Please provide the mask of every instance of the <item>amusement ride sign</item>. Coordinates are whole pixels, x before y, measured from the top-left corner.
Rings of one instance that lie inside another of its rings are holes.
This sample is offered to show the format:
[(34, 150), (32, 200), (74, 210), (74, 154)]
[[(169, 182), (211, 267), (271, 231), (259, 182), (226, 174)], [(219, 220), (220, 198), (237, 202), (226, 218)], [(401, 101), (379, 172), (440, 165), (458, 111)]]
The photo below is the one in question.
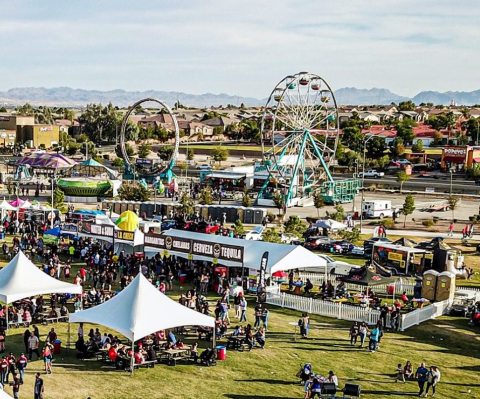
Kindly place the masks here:
[(244, 250), (242, 246), (238, 246), (227, 244), (210, 242), (201, 240), (176, 237), (151, 233), (149, 234), (144, 234), (145, 246), (155, 248), (171, 251), (189, 254), (189, 258), (194, 255), (209, 257), (218, 260), (234, 261), (236, 262), (243, 263)]

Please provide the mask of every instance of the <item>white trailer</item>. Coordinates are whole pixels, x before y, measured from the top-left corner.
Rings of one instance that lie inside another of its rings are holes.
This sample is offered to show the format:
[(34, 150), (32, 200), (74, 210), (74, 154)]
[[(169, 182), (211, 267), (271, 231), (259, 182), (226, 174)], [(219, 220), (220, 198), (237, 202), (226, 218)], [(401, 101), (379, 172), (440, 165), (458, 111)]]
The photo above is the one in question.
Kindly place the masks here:
[(385, 217), (392, 217), (396, 210), (392, 209), (392, 205), (390, 200), (367, 200), (363, 202), (362, 212), (365, 218), (378, 218), (382, 219)]

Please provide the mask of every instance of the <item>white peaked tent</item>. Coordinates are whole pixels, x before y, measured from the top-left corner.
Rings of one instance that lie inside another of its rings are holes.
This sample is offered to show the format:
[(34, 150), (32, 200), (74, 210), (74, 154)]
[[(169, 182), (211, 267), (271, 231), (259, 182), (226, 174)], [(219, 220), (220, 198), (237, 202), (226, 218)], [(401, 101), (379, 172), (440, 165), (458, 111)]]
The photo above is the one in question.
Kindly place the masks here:
[(80, 286), (64, 282), (51, 277), (42, 271), (30, 261), (22, 251), (19, 252), (7, 265), (0, 270), (0, 301), (8, 304), (27, 297), (52, 293), (61, 293), (82, 294), (82, 287)]
[(99, 324), (116, 330), (133, 342), (157, 331), (177, 327), (199, 325), (213, 328), (215, 324), (215, 319), (186, 307), (172, 300), (155, 288), (140, 272), (135, 279), (123, 290), (118, 294), (104, 303), (91, 308), (70, 314), (68, 322), (81, 322)]
[(12, 399), (14, 398), (2, 390), (0, 390), (0, 399)]
[(17, 208), (8, 203), (5, 199), (0, 203), (0, 210), (5, 211), (12, 211), (17, 209)]

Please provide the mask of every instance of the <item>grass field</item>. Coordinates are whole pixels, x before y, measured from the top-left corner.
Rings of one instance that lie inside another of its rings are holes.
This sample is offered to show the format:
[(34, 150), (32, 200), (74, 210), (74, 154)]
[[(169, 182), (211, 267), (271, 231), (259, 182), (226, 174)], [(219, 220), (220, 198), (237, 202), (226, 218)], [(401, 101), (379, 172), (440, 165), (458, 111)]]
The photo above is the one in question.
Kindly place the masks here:
[[(255, 349), (251, 352), (227, 352), (227, 360), (214, 367), (207, 368), (188, 364), (175, 366), (159, 365), (152, 369), (141, 369), (131, 376), (127, 373), (118, 371), (95, 360), (80, 361), (76, 359), (72, 350), (65, 350), (54, 360), (54, 374), (44, 376), (47, 399), (108, 398), (218, 398), (242, 399), (257, 398), (269, 399), (302, 397), (302, 389), (294, 375), (302, 363), (312, 362), (315, 372), (325, 374), (334, 369), (339, 378), (341, 387), (347, 382), (360, 383), (365, 398), (398, 398), (414, 395), (416, 388), (414, 381), (403, 384), (394, 382), (392, 376), (397, 364), (410, 359), (415, 366), (422, 361), (439, 366), (442, 372), (442, 380), (438, 388), (438, 397), (456, 399), (466, 397), (480, 397), (480, 382), (477, 375), (480, 370), (480, 339), (479, 334), (467, 325), (467, 320), (444, 317), (411, 329), (403, 333), (387, 333), (383, 339), (380, 350), (374, 354), (358, 347), (351, 347), (348, 341), (348, 322), (312, 316), (313, 325), (309, 340), (294, 339), (292, 323), (296, 323), (300, 313), (277, 308), (271, 310), (266, 350)], [(34, 360), (28, 367), (25, 384), (22, 388), (20, 397), (27, 397), (31, 395), (34, 373), (42, 369), (43, 363)], [(22, 334), (24, 329), (9, 330), (7, 349), (19, 354), (23, 349)], [(54, 325), (64, 343), (67, 339), (67, 323)], [(45, 336), (51, 326), (40, 326), (41, 335)], [(249, 321), (253, 322), (253, 310), (249, 309)], [(72, 338), (76, 331), (76, 325), (72, 325)], [(471, 395), (465, 393), (470, 389)]]

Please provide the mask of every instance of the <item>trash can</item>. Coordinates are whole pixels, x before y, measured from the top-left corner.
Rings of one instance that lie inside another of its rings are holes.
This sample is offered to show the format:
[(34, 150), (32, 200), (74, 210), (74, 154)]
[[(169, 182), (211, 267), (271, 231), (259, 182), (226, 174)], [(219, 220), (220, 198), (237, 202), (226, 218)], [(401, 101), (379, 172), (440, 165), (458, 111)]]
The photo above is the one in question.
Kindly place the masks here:
[(185, 284), (187, 276), (186, 274), (180, 274), (179, 277), (179, 284), (181, 285)]
[(61, 352), (61, 340), (58, 339), (53, 342), (54, 349), (53, 347), (53, 353), (56, 354), (60, 354)]
[(216, 346), (217, 354), (217, 360), (226, 360), (226, 346), (220, 345), (221, 346)]

